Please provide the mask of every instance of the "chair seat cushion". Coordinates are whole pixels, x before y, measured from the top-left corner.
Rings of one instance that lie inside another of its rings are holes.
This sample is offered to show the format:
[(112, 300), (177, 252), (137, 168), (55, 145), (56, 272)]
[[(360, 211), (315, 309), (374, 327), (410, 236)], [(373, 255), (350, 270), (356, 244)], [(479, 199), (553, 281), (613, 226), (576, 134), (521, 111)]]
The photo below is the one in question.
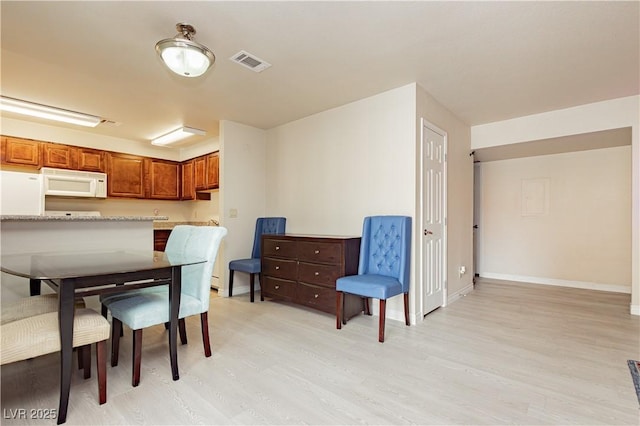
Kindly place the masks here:
[(386, 299), (402, 293), (402, 284), (395, 278), (382, 275), (367, 274), (342, 277), (336, 280), (336, 290), (357, 295), (379, 299)]
[(229, 269), (235, 271), (239, 271), (249, 273), (261, 273), (261, 264), (259, 258), (251, 258), (249, 259), (244, 259), (234, 260), (229, 263)]
[[(144, 289), (149, 291), (139, 292), (122, 298), (104, 302), (102, 303), (110, 310), (112, 317), (118, 319), (132, 329), (136, 330), (158, 324), (162, 324), (170, 321), (169, 313), (168, 290), (167, 286), (153, 287), (159, 290)], [(179, 318), (184, 318), (188, 316), (202, 313), (202, 302), (196, 298), (183, 293), (181, 295)]]
[[(0, 355), (0, 365), (19, 361), (55, 352), (60, 351), (60, 338), (57, 312), (53, 312), (34, 316), (3, 324), (0, 328), (1, 332)], [(74, 318), (73, 346), (78, 347), (109, 339), (110, 331), (110, 323), (98, 313), (90, 309), (76, 309)]]
[[(56, 312), (58, 311), (58, 294), (47, 294), (28, 297), (3, 305), (0, 314), (0, 324), (4, 324), (22, 319), (31, 317), (42, 314)], [(77, 309), (85, 308), (84, 300), (77, 298), (75, 305)]]

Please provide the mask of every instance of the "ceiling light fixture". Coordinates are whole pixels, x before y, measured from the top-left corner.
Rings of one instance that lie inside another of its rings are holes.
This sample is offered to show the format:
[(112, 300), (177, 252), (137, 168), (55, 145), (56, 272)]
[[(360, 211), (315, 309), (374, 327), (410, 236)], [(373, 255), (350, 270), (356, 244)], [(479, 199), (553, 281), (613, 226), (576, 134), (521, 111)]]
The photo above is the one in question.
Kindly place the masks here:
[(212, 66), (215, 61), (215, 56), (212, 51), (202, 44), (193, 41), (193, 36), (196, 32), (195, 28), (191, 25), (186, 23), (177, 23), (176, 27), (178, 34), (173, 38), (161, 40), (155, 46), (156, 51), (160, 56), (165, 65), (173, 72), (182, 76), (191, 77), (197, 77), (202, 75)]
[(150, 142), (154, 145), (163, 146), (171, 144), (191, 136), (196, 135), (204, 135), (207, 133), (205, 131), (193, 128), (187, 127), (182, 127), (164, 135), (154, 139)]
[(7, 97), (0, 96), (0, 110), (35, 117), (52, 120), (89, 127), (95, 127), (103, 121), (102, 118), (86, 114), (43, 105), (29, 102)]

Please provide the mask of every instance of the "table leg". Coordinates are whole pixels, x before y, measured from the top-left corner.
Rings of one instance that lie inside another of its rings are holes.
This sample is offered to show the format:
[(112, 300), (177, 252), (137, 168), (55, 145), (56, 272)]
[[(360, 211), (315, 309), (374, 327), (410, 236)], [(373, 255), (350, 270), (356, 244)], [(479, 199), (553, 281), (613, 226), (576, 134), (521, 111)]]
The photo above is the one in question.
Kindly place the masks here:
[(62, 280), (59, 285), (59, 291), (58, 295), (59, 303), (58, 317), (59, 321), (61, 352), (60, 381), (60, 397), (57, 424), (65, 423), (66, 419), (69, 397), (72, 369), (73, 339), (74, 295), (74, 283), (69, 281)]
[(178, 323), (181, 289), (181, 266), (175, 266), (171, 268), (171, 285), (169, 286), (170, 320), (169, 335), (170, 355), (172, 374), (174, 381), (179, 379), (178, 363), (177, 358), (177, 341)]
[(41, 283), (40, 279), (30, 279), (30, 296), (34, 296), (42, 294), (41, 293)]

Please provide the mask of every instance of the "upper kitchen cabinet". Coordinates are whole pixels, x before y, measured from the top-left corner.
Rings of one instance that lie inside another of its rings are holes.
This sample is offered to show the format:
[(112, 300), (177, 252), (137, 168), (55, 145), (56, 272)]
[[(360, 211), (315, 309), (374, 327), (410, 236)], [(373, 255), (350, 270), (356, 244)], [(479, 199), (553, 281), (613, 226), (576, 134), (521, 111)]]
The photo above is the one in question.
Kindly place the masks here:
[(7, 164), (21, 166), (29, 166), (39, 168), (41, 156), (40, 153), (40, 142), (32, 140), (6, 136), (2, 136), (1, 141), (1, 149), (0, 156), (2, 164)]
[(148, 166), (147, 167), (148, 160), (144, 157), (126, 154), (111, 152), (107, 152), (107, 169), (108, 179), (107, 192), (109, 197), (145, 198), (145, 185)]
[(66, 145), (51, 143), (41, 143), (42, 155), (42, 166), (47, 167), (69, 169), (77, 169), (78, 163), (78, 148)]
[(176, 162), (156, 159), (151, 159), (149, 163), (150, 165), (150, 179), (149, 198), (155, 199), (176, 200), (180, 200), (181, 180), (181, 170), (180, 163)]
[(182, 183), (181, 200), (196, 200), (196, 192), (194, 182), (194, 166), (195, 160), (189, 160), (182, 163), (181, 167), (182, 171)]
[(217, 150), (216, 152), (203, 156), (194, 159), (194, 183), (196, 191), (200, 190), (215, 189), (219, 188), (219, 153)]
[(106, 168), (105, 161), (105, 152), (100, 150), (79, 147), (78, 150), (78, 169), (85, 171), (101, 172), (105, 172)]

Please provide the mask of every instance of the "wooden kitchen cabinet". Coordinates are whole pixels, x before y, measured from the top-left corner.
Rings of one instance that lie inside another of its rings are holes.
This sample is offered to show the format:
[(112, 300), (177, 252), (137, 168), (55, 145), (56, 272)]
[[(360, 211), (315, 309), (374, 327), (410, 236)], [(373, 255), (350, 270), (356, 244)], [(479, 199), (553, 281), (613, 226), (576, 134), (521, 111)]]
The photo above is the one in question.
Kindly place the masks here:
[(37, 168), (41, 167), (41, 146), (40, 142), (33, 140), (6, 136), (2, 136), (0, 144), (0, 160), (3, 164), (7, 164), (23, 166), (29, 166)]
[[(360, 241), (359, 237), (283, 235), (264, 234), (261, 241), (261, 295), (305, 306), (335, 315), (336, 311), (336, 298), (335, 281), (342, 276), (357, 274), (359, 257)], [(351, 318), (364, 310), (364, 300), (358, 296), (345, 294), (344, 303), (344, 318)]]
[(146, 192), (145, 184), (147, 180), (148, 170), (148, 158), (133, 155), (111, 152), (107, 152), (107, 170), (108, 178), (107, 193), (109, 197), (145, 198)]
[(182, 173), (182, 177), (181, 200), (196, 200), (196, 193), (194, 181), (194, 160), (188, 160), (190, 161), (183, 162), (181, 168)]
[(198, 157), (194, 159), (194, 184), (196, 191), (201, 190), (215, 189), (219, 188), (219, 153), (217, 150), (216, 152), (206, 155)]
[(42, 155), (42, 167), (47, 167), (67, 169), (78, 169), (78, 148), (73, 146), (53, 143), (41, 143)]
[(171, 230), (169, 229), (154, 229), (154, 251), (165, 251), (166, 246)]
[(84, 148), (78, 147), (78, 170), (86, 171), (99, 172), (105, 172), (106, 168), (105, 161), (105, 152), (100, 150), (88, 148)]
[(150, 185), (148, 198), (155, 199), (176, 200), (180, 200), (181, 182), (181, 170), (180, 163), (166, 160), (152, 159), (149, 162), (149, 183)]
[(219, 152), (217, 151), (206, 156), (207, 182), (207, 189), (215, 189), (219, 188)]

